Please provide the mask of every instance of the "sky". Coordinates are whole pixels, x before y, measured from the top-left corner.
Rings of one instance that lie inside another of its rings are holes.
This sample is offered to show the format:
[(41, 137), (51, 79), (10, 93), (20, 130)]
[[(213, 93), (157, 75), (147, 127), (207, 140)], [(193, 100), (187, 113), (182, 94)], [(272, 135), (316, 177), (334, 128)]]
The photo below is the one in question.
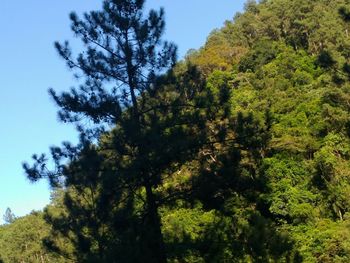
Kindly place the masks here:
[[(30, 161), (32, 154), (47, 152), (50, 146), (59, 145), (63, 141), (76, 141), (77, 135), (73, 128), (66, 124), (59, 123), (57, 119), (57, 109), (49, 97), (47, 90), (51, 87), (58, 91), (66, 90), (78, 84), (71, 72), (67, 69), (63, 60), (59, 58), (53, 46), (54, 41), (73, 40), (73, 35), (70, 30), (68, 15), (72, 10), (80, 14), (87, 11), (99, 9), (102, 1), (92, 0), (62, 0), (58, 1), (36, 0), (1, 0), (0, 11), (0, 161), (0, 223), (7, 207), (10, 207), (16, 216), (22, 216), (33, 210), (39, 210), (49, 203), (50, 190), (45, 180), (32, 184), (26, 178), (22, 168), (22, 162)], [(183, 57), (189, 49), (201, 47), (212, 30), (222, 27), (225, 20), (231, 20), (236, 12), (242, 10), (245, 0), (148, 0), (145, 8), (155, 8), (164, 7), (166, 14), (166, 30), (165, 39), (175, 42), (178, 46), (179, 58)]]

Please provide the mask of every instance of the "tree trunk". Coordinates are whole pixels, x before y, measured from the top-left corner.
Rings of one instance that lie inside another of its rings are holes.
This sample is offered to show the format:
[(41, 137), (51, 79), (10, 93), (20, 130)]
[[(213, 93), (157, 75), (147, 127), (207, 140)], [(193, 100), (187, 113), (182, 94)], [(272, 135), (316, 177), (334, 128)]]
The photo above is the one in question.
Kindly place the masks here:
[(148, 243), (146, 247), (150, 249), (150, 254), (154, 263), (166, 263), (167, 261), (164, 244), (164, 242), (161, 230), (161, 222), (160, 217), (158, 213), (158, 206), (156, 202), (154, 193), (153, 192), (152, 187), (148, 180), (145, 184), (146, 196), (147, 207), (145, 225), (147, 233), (146, 236), (149, 237), (145, 241)]
[[(166, 263), (167, 261), (162, 233), (161, 230), (161, 221), (158, 212), (158, 207), (155, 196), (153, 192), (151, 180), (147, 171), (147, 169), (141, 173), (143, 182), (146, 192), (146, 206), (145, 231), (143, 231), (144, 235), (142, 238), (142, 248), (145, 248), (150, 251), (145, 251), (145, 253), (151, 257), (152, 263)], [(137, 85), (134, 78), (135, 74), (134, 67), (132, 60), (132, 49), (129, 44), (128, 38), (128, 34), (126, 32), (125, 36), (126, 42), (126, 56), (128, 80), (129, 88), (133, 109), (133, 117), (136, 122), (136, 128), (140, 133), (142, 129), (142, 116), (139, 115), (139, 110), (137, 98), (135, 92)], [(143, 157), (143, 143), (138, 141), (138, 146), (140, 151), (139, 154)]]

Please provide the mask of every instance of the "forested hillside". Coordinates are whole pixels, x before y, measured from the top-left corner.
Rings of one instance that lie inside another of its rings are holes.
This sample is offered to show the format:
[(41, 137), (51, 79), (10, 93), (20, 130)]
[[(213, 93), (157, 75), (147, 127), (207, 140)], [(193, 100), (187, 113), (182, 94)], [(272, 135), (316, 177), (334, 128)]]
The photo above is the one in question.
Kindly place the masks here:
[(81, 87), (59, 94), (51, 89), (50, 94), (60, 109), (59, 116), (62, 121), (76, 125), (80, 135), (80, 144), (65, 143), (60, 147), (51, 148), (51, 159), (43, 155), (36, 155), (32, 163), (23, 165), (30, 180), (48, 179), (53, 187), (52, 202), (43, 212), (37, 212), (0, 227), (0, 257), (5, 263), (26, 262), (263, 262), (350, 262), (350, 0), (279, 0), (247, 1), (244, 12), (237, 14), (220, 29), (212, 32), (201, 49), (189, 51), (184, 60), (174, 63), (176, 48), (172, 43), (161, 41), (164, 24), (162, 10), (143, 13), (143, 0), (106, 0), (102, 10), (91, 13), (82, 18), (71, 14), (73, 32), (86, 46), (76, 58), (67, 43), (56, 43), (57, 50), (69, 67), (87, 77)]

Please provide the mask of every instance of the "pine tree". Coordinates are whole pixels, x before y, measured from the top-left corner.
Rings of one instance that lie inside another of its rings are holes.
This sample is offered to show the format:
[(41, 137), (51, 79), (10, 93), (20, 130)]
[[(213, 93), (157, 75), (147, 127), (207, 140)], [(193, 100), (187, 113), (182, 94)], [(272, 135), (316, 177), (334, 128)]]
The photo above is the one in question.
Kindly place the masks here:
[[(54, 147), (50, 151), (56, 166), (54, 171), (47, 170), (46, 156), (34, 156), (35, 164), (31, 167), (25, 163), (24, 168), (30, 179), (48, 178), (53, 186), (63, 185), (68, 189), (73, 189), (73, 194), (67, 192), (64, 202), (69, 214), (58, 219), (48, 216), (48, 220), (58, 232), (69, 238), (73, 231), (78, 262), (112, 262), (128, 254), (127, 262), (166, 262), (166, 253), (161, 228), (159, 209), (162, 202), (155, 189), (162, 184), (162, 178), (169, 175), (199, 149), (206, 137), (203, 99), (199, 99), (196, 93), (200, 94), (205, 86), (198, 72), (189, 66), (182, 79), (175, 80), (171, 72), (165, 74), (174, 64), (176, 56), (176, 48), (173, 44), (160, 40), (164, 30), (164, 11), (151, 10), (147, 16), (143, 15), (144, 0), (106, 0), (103, 4), (103, 10), (91, 12), (81, 19), (75, 14), (71, 13), (72, 31), (83, 41), (86, 50), (74, 58), (68, 43), (55, 45), (61, 57), (65, 59), (69, 67), (81, 73), (86, 80), (80, 88), (58, 94), (53, 90), (49, 92), (60, 109), (59, 116), (63, 122), (76, 123), (81, 136), (80, 144), (75, 147), (65, 142), (62, 148)], [(94, 125), (83, 125), (89, 119)], [(136, 206), (140, 206), (140, 201), (142, 208), (134, 212)], [(102, 235), (100, 229), (108, 229)], [(53, 243), (49, 243), (52, 249), (56, 249)], [(171, 194), (162, 200), (170, 199)], [(87, 213), (92, 217), (87, 220)]]

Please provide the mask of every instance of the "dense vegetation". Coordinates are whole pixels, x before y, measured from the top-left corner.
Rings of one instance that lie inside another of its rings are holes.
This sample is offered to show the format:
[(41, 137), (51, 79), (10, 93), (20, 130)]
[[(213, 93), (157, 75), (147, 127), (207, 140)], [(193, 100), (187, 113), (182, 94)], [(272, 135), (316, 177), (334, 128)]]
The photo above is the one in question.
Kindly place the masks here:
[(103, 11), (90, 13), (82, 21), (75, 15), (71, 15), (73, 32), (85, 42), (87, 51), (74, 59), (68, 45), (56, 44), (59, 52), (71, 68), (80, 70), (87, 78), (80, 88), (62, 94), (50, 93), (60, 108), (61, 120), (77, 124), (82, 139), (77, 147), (67, 143), (51, 149), (55, 166), (51, 171), (46, 167), (46, 156), (36, 156), (33, 166), (25, 165), (26, 172), (33, 181), (47, 177), (54, 188), (52, 202), (45, 210), (20, 218), (0, 228), (0, 257), (6, 262), (350, 262), (350, 36), (350, 0), (280, 0), (248, 1), (243, 12), (210, 35), (202, 49), (189, 52), (184, 60), (172, 66), (176, 47), (159, 39), (164, 28), (163, 11), (151, 11), (148, 17), (142, 15), (143, 1), (116, 1), (105, 1)]

